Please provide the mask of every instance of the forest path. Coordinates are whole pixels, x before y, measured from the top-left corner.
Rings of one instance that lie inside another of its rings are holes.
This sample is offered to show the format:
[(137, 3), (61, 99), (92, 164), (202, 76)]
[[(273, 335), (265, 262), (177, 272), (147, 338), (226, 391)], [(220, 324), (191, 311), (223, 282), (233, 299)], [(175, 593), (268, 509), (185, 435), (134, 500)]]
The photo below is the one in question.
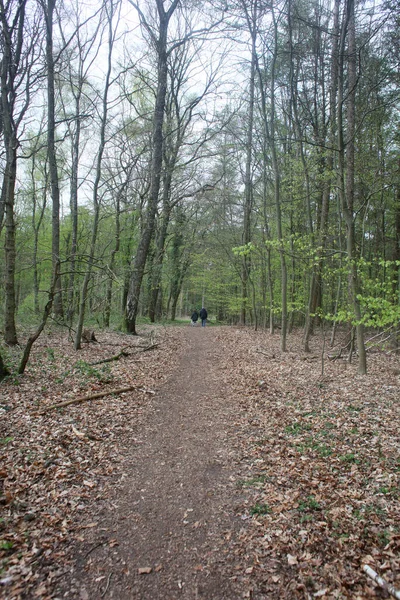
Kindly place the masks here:
[[(93, 600), (102, 597), (119, 599), (165, 600), (206, 598), (210, 600), (232, 599), (238, 597), (232, 589), (229, 574), (234, 575), (232, 563), (226, 575), (229, 549), (240, 521), (234, 510), (234, 497), (238, 492), (234, 482), (230, 457), (234, 455), (229, 434), (237, 408), (227, 397), (220, 368), (224, 350), (216, 328), (186, 327), (182, 334), (187, 345), (185, 353), (167, 381), (154, 396), (152, 414), (148, 415), (145, 424), (134, 441), (124, 467), (124, 481), (118, 482), (114, 498), (101, 518), (101, 529), (86, 533), (95, 535), (90, 541), (91, 551), (79, 561), (72, 582), (72, 595), (79, 593), (80, 598)], [(141, 570), (151, 570), (147, 575)]]

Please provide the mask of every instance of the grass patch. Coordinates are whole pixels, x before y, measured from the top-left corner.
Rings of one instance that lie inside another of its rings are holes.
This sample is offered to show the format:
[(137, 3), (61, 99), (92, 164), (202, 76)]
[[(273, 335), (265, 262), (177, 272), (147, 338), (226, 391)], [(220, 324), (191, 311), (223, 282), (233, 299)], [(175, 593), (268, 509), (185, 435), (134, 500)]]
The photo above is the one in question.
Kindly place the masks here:
[(316, 450), (318, 454), (322, 457), (326, 457), (331, 456), (333, 452), (331, 448), (328, 446), (324, 445), (320, 445)]
[(7, 437), (3, 438), (0, 438), (0, 445), (2, 445), (4, 446), (11, 442), (15, 438), (11, 437)]
[(268, 477), (264, 475), (259, 475), (261, 476), (256, 476), (247, 480), (239, 480), (238, 482), (238, 486), (241, 487), (252, 487), (252, 486), (265, 483), (268, 479)]
[(296, 422), (291, 425), (285, 427), (285, 432), (291, 435), (298, 435), (306, 431), (310, 431), (312, 429), (312, 425), (308, 423), (304, 423)]
[(253, 515), (265, 515), (271, 513), (271, 511), (270, 507), (266, 504), (257, 504), (250, 508), (250, 514)]
[(351, 404), (350, 405), (346, 407), (346, 410), (350, 412), (357, 413), (362, 411), (362, 409), (361, 407), (357, 407)]
[(315, 511), (319, 511), (322, 509), (321, 506), (315, 498), (315, 497), (311, 495), (309, 496), (308, 496), (306, 500), (300, 502), (299, 505), (298, 510), (301, 512)]
[(360, 464), (361, 460), (353, 453), (347, 453), (347, 454), (340, 456), (339, 459), (341, 462), (351, 464)]
[(12, 549), (14, 544), (13, 543), (12, 541), (1, 540), (0, 543), (0, 550), (10, 550)]
[(113, 378), (110, 365), (109, 364), (105, 364), (98, 368), (90, 364), (83, 360), (80, 360), (75, 363), (73, 367), (60, 375), (56, 380), (57, 383), (63, 383), (67, 377), (71, 375), (74, 371), (83, 377), (86, 381), (92, 379), (96, 379), (102, 383), (108, 383), (112, 382)]

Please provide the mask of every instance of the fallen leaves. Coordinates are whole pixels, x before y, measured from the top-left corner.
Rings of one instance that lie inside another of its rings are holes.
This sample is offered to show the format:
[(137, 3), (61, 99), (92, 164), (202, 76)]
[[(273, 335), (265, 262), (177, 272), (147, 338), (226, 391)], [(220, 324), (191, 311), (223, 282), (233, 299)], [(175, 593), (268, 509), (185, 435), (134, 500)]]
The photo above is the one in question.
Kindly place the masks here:
[[(391, 354), (375, 353), (369, 357), (369, 376), (358, 377), (355, 365), (348, 365), (344, 372), (338, 362), (326, 364), (324, 378), (320, 374), (320, 363), (302, 360), (300, 335), (290, 336), (290, 353), (280, 354), (278, 337), (242, 330), (240, 337), (232, 347), (231, 364), (240, 364), (241, 380), (236, 388), (242, 411), (237, 420), (235, 432), (240, 459), (238, 477), (246, 501), (239, 509), (246, 528), (240, 540), (247, 555), (256, 555), (261, 563), (251, 581), (259, 593), (284, 598), (324, 597), (331, 598), (365, 598), (371, 596), (371, 586), (361, 568), (362, 556), (369, 555), (381, 574), (388, 568), (388, 582), (400, 586), (400, 557), (391, 549), (399, 546), (400, 515), (398, 511), (400, 462), (398, 432), (398, 379), (396, 375), (399, 359)], [(248, 348), (268, 347), (268, 354), (279, 358), (271, 361), (257, 353), (249, 354)], [(255, 515), (248, 507), (267, 505), (272, 511)], [(314, 345), (318, 348), (321, 341), (314, 337)]]
[[(339, 361), (328, 361), (322, 378), (318, 361), (320, 341), (315, 337), (312, 362), (301, 351), (301, 331), (289, 337), (290, 353), (281, 354), (278, 337), (245, 329), (222, 328), (216, 331), (224, 351), (215, 359), (228, 402), (239, 408), (227, 426), (230, 459), (236, 472), (229, 480), (236, 485), (237, 498), (223, 510), (235, 512), (240, 531), (221, 538), (236, 568), (221, 558), (221, 576), (235, 579), (242, 596), (258, 593), (260, 597), (350, 599), (371, 597), (377, 586), (361, 569), (365, 563), (389, 585), (400, 588), (400, 553), (398, 401), (399, 359), (393, 354), (374, 352), (369, 359), (369, 376), (361, 378), (351, 364), (343, 371)], [(123, 457), (126, 445), (141, 444), (140, 425), (150, 416), (154, 391), (170, 375), (182, 349), (179, 329), (170, 329), (162, 346), (152, 346), (153, 351), (105, 363), (104, 359), (115, 354), (115, 345), (126, 347), (126, 336), (111, 334), (98, 335), (100, 343), (83, 349), (77, 356), (67, 338), (60, 335), (39, 340), (26, 375), (17, 381), (3, 381), (0, 407), (4, 413), (0, 442), (4, 458), (0, 473), (0, 502), (3, 519), (0, 523), (1, 584), (10, 598), (50, 598), (72, 555), (74, 545), (86, 531), (99, 532), (100, 520), (89, 512), (94, 499), (106, 496), (115, 479), (124, 477)], [(71, 403), (40, 416), (39, 412), (65, 399), (84, 398), (95, 392), (94, 402)], [(193, 530), (203, 526), (193, 508), (183, 508), (183, 519)], [(118, 547), (118, 539), (96, 540), (86, 553), (87, 557), (99, 546)], [(162, 570), (162, 565), (143, 565), (136, 573), (144, 576)], [(110, 574), (98, 576), (104, 591), (110, 587)], [(103, 392), (130, 387), (135, 388), (121, 394), (104, 396)], [(200, 575), (206, 567), (198, 563), (194, 571)]]
[[(97, 495), (107, 496), (107, 489), (118, 475), (124, 436), (131, 436), (143, 417), (143, 409), (153, 399), (154, 391), (168, 374), (180, 351), (180, 345), (174, 342), (158, 347), (153, 344), (152, 352), (136, 354), (134, 360), (129, 357), (100, 366), (89, 365), (94, 360), (101, 361), (115, 351), (114, 345), (123, 346), (129, 336), (109, 333), (98, 336), (99, 344), (86, 346), (77, 354), (64, 332), (39, 339), (34, 349), (25, 375), (17, 380), (4, 380), (1, 387), (0, 411), (4, 412), (0, 427), (0, 450), (2, 454), (2, 465), (0, 471), (0, 506), (2, 510), (0, 529), (1, 584), (7, 597), (17, 600), (22, 597), (49, 598), (70, 558), (75, 542), (83, 539), (81, 531), (98, 529), (98, 523), (86, 510)], [(87, 554), (102, 545), (105, 541), (92, 545)], [(130, 347), (144, 343), (139, 336)], [(117, 546), (118, 540), (108, 540), (109, 547)], [(85, 398), (96, 395), (92, 402), (85, 402)], [(74, 396), (83, 401), (75, 403)], [(60, 407), (60, 402), (70, 403)]]

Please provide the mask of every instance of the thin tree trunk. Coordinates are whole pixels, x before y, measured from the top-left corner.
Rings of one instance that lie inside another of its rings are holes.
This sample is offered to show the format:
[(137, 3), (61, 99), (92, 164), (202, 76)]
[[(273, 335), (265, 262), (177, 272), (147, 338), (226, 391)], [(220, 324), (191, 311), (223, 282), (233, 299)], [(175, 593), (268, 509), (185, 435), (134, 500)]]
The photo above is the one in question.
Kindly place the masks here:
[[(333, 31), (332, 36), (333, 40), (332, 44), (331, 63), (331, 79), (329, 103), (330, 116), (329, 145), (331, 149), (326, 151), (325, 180), (323, 186), (318, 241), (318, 252), (325, 248), (326, 244), (329, 208), (329, 201), (331, 192), (332, 180), (331, 174), (334, 167), (334, 148), (336, 133), (336, 107), (338, 84), (338, 50), (339, 28), (339, 12), (340, 0), (335, 0)], [(309, 342), (313, 329), (314, 314), (318, 305), (318, 297), (322, 282), (322, 259), (314, 266), (311, 278), (309, 302), (307, 310), (304, 338), (304, 352), (310, 352)]]
[[(340, 190), (343, 213), (346, 225), (347, 255), (349, 266), (349, 286), (356, 325), (356, 335), (358, 355), (358, 372), (365, 375), (367, 370), (364, 338), (364, 328), (361, 322), (361, 309), (359, 300), (360, 288), (358, 277), (355, 238), (354, 207), (354, 180), (355, 136), (355, 104), (356, 70), (355, 22), (354, 11), (354, 0), (347, 0), (346, 15), (342, 30), (340, 58), (339, 96), (338, 127)], [(343, 125), (343, 107), (344, 61), (346, 32), (348, 35), (347, 57), (348, 71), (347, 81), (348, 85), (347, 100), (347, 147), (345, 152)], [(345, 159), (347, 167), (346, 178), (344, 165)]]
[(116, 257), (120, 250), (120, 246), (121, 226), (120, 222), (121, 218), (121, 211), (120, 207), (122, 194), (123, 194), (129, 180), (129, 173), (125, 182), (117, 193), (116, 204), (115, 242), (108, 267), (109, 271), (109, 276), (107, 284), (106, 297), (106, 302), (104, 314), (104, 325), (108, 328), (110, 324), (111, 309), (112, 301), (113, 277)]
[(276, 140), (276, 119), (275, 98), (276, 66), (278, 54), (278, 27), (274, 11), (272, 8), (272, 15), (274, 26), (274, 48), (271, 69), (271, 93), (270, 97), (271, 111), (271, 117), (270, 134), (272, 161), (274, 180), (274, 191), (277, 227), (277, 233), (279, 244), (279, 251), (281, 266), (281, 347), (282, 352), (286, 352), (287, 332), (287, 270), (283, 236), (282, 219), (281, 199), (280, 195), (281, 181), (277, 155)]
[[(243, 221), (242, 242), (242, 246), (248, 246), (251, 240), (251, 219), (253, 192), (252, 185), (253, 130), (254, 122), (255, 82), (256, 63), (257, 9), (257, 1), (253, 1), (251, 8), (251, 16), (246, 8), (246, 16), (251, 37), (251, 58), (249, 88), (249, 97), (247, 127), (246, 154), (245, 177), (245, 188), (244, 193), (245, 197)], [(248, 301), (248, 286), (251, 263), (251, 257), (249, 252), (245, 251), (242, 258), (241, 281), (241, 304), (240, 321), (241, 325), (246, 325), (246, 316)]]
[(81, 292), (78, 321), (76, 331), (75, 342), (74, 346), (76, 351), (81, 348), (81, 341), (89, 284), (91, 277), (94, 263), (99, 221), (100, 217), (100, 206), (99, 189), (102, 171), (102, 161), (106, 143), (105, 138), (108, 110), (108, 96), (110, 88), (110, 81), (112, 69), (112, 53), (114, 41), (113, 18), (115, 14), (116, 7), (113, 1), (111, 0), (106, 5), (108, 24), (108, 59), (107, 72), (104, 87), (102, 102), (102, 111), (100, 131), (100, 139), (96, 163), (96, 175), (93, 190), (93, 203), (94, 209), (92, 230), (89, 254), (87, 266)]
[(71, 324), (74, 314), (75, 285), (76, 267), (76, 262), (78, 243), (78, 183), (80, 136), (81, 130), (80, 105), (80, 92), (75, 99), (76, 130), (73, 135), (71, 154), (72, 161), (71, 168), (70, 197), (71, 240), (71, 245), (69, 267), (68, 297), (67, 318), (68, 323)]
[(29, 359), (32, 347), (34, 343), (38, 338), (42, 332), (46, 324), (51, 312), (54, 299), (56, 283), (58, 279), (58, 274), (57, 272), (53, 274), (53, 279), (49, 294), (49, 298), (47, 303), (44, 309), (43, 314), (42, 320), (34, 333), (29, 337), (26, 345), (24, 349), (23, 355), (18, 369), (18, 374), (23, 374)]
[[(55, 138), (56, 127), (55, 108), (55, 69), (53, 53), (53, 17), (56, 0), (47, 0), (44, 9), (46, 24), (46, 55), (47, 77), (47, 113), (48, 117), (47, 144), (47, 148), (49, 167), (52, 204), (52, 263), (53, 273), (59, 273), (60, 255), (60, 193)], [(61, 287), (61, 279), (59, 274), (58, 279), (55, 283), (56, 292), (53, 304), (53, 308), (55, 316), (61, 319), (63, 318), (63, 309)]]

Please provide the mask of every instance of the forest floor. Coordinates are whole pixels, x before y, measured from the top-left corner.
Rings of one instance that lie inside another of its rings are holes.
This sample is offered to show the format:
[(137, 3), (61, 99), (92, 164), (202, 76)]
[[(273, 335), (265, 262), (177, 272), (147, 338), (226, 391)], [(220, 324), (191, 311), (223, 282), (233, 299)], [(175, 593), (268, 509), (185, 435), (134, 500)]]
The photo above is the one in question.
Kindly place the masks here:
[[(301, 332), (290, 334), (287, 353), (281, 353), (279, 335), (231, 327), (158, 327), (143, 327), (140, 337), (104, 332), (96, 333), (98, 340), (75, 353), (67, 334), (54, 332), (38, 339), (25, 376), (5, 379), (0, 386), (0, 510), (0, 597), (6, 599), (142, 600), (300, 599), (341, 599), (388, 598), (390, 594), (367, 576), (362, 567), (367, 563), (389, 584), (400, 589), (400, 549), (399, 358), (388, 351), (377, 350), (368, 352), (368, 376), (357, 376), (356, 366), (340, 360), (322, 360), (323, 339), (314, 336), (311, 355), (301, 350)], [(81, 402), (52, 409), (53, 404), (82, 398)], [(110, 395), (89, 399), (90, 395), (108, 391)]]

